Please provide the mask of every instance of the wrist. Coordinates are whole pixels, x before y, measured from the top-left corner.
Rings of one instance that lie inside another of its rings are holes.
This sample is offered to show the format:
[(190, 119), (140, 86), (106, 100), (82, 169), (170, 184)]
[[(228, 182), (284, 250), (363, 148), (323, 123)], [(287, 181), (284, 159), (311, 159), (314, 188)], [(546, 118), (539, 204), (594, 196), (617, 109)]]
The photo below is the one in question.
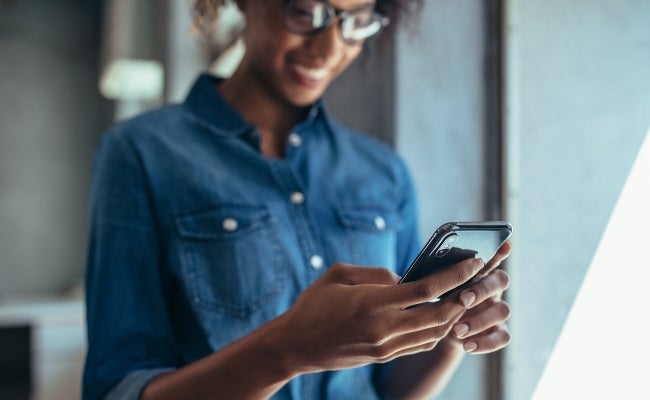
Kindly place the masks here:
[(259, 329), (258, 332), (260, 339), (260, 354), (269, 361), (268, 365), (273, 365), (273, 375), (279, 380), (288, 381), (306, 372), (301, 369), (299, 360), (297, 356), (298, 352), (293, 348), (290, 331), (285, 325), (285, 321), (284, 314), (268, 322)]

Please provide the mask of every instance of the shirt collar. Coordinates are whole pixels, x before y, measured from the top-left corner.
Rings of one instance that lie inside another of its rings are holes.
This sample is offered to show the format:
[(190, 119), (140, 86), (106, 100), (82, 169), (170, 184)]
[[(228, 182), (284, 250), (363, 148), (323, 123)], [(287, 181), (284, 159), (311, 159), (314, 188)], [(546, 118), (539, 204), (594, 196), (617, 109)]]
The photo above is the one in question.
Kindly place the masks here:
[[(246, 121), (238, 112), (227, 103), (216, 88), (224, 79), (205, 73), (198, 77), (190, 91), (184, 103), (189, 112), (222, 134), (240, 135), (254, 131), (254, 126)], [(322, 100), (319, 100), (311, 106), (306, 118), (297, 124), (300, 126), (306, 126), (312, 123), (320, 115), (326, 117), (326, 112)]]
[(216, 88), (224, 80), (208, 74), (201, 74), (196, 80), (185, 101), (184, 105), (193, 115), (221, 133), (230, 134), (240, 134), (252, 130), (252, 125), (245, 121), (240, 114), (227, 103)]

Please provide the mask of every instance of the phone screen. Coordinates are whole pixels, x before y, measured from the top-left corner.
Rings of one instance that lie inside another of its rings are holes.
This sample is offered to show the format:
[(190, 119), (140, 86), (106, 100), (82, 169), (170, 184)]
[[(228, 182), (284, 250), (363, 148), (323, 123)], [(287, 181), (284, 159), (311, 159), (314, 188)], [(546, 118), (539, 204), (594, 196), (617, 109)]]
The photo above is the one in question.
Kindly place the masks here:
[(438, 228), (420, 252), (400, 281), (400, 283), (418, 280), (468, 258), (480, 258), (487, 262), (492, 258), (501, 246), (510, 236), (512, 232), (511, 224), (501, 221), (492, 222), (457, 222), (445, 224)]

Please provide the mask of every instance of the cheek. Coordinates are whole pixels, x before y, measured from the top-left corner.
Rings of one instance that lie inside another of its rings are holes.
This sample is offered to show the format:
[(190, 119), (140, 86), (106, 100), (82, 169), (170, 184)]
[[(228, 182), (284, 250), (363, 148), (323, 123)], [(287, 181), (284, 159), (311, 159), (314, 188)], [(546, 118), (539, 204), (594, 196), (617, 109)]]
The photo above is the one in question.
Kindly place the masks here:
[(363, 45), (359, 45), (352, 47), (348, 47), (343, 50), (343, 54), (339, 63), (337, 66), (336, 73), (335, 75), (337, 76), (343, 72), (359, 55), (363, 49)]
[(251, 16), (251, 19), (244, 33), (244, 38), (246, 46), (249, 52), (254, 55), (255, 59), (265, 64), (272, 64), (276, 63), (278, 58), (292, 45), (292, 39), (286, 31), (282, 19), (260, 13), (256, 13)]
[(275, 32), (267, 35), (256, 42), (254, 51), (257, 59), (268, 65), (269, 64), (274, 65), (274, 69), (281, 68), (286, 60), (288, 54), (291, 54), (301, 47), (304, 40), (302, 37), (289, 34), (285, 32)]

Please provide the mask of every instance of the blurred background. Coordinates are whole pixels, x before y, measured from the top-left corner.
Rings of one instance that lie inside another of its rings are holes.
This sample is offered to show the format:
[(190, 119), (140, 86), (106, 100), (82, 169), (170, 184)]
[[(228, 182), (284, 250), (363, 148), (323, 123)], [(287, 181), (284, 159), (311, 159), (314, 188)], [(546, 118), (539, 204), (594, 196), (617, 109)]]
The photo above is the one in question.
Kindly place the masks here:
[[(440, 224), (451, 220), (507, 219), (514, 225), (514, 252), (506, 266), (513, 280), (507, 296), (514, 312), (510, 324), (513, 339), (508, 349), (490, 357), (467, 357), (442, 399), (615, 398), (650, 398), (639, 371), (650, 371), (650, 346), (642, 335), (650, 329), (643, 283), (650, 281), (650, 265), (644, 248), (650, 243), (650, 145), (642, 146), (650, 128), (650, 0), (427, 0), (417, 23), (397, 32), (390, 28), (383, 44), (370, 43), (363, 57), (335, 83), (326, 96), (327, 105), (340, 119), (394, 146), (410, 166), (418, 189), (423, 240)], [(80, 376), (85, 349), (83, 287), (89, 186), (95, 143), (111, 123), (167, 102), (181, 102), (197, 73), (207, 69), (227, 77), (243, 51), (235, 36), (242, 22), (235, 11), (223, 12), (220, 27), (207, 42), (193, 26), (189, 0), (0, 0), (0, 399), (78, 399)]]

